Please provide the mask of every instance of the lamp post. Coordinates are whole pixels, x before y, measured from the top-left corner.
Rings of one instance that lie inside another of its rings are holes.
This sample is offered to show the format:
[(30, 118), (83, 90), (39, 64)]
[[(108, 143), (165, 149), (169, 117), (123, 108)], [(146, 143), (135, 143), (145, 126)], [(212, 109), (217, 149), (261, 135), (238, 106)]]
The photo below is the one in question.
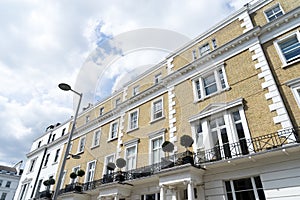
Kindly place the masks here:
[(63, 177), (64, 169), (66, 162), (67, 158), (69, 154), (70, 145), (75, 128), (76, 121), (79, 110), (82, 97), (82, 93), (80, 93), (72, 89), (70, 85), (63, 83), (61, 83), (57, 86), (62, 90), (67, 91), (71, 91), (78, 95), (79, 95), (79, 99), (73, 122), (71, 130), (68, 138), (66, 150), (62, 162), (56, 187), (55, 192), (53, 198), (53, 200), (57, 200), (58, 193), (60, 189), (61, 181)]

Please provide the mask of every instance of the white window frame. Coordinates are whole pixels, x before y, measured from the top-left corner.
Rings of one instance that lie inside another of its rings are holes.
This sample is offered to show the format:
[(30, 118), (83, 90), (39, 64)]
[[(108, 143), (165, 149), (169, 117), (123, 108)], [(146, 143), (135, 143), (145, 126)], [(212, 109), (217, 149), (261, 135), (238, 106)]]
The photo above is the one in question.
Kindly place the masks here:
[(100, 107), (99, 112), (99, 116), (102, 116), (104, 113), (104, 107)]
[(106, 156), (105, 156), (104, 160), (104, 164), (103, 168), (102, 177), (107, 174), (107, 165), (109, 162), (108, 163), (108, 158), (113, 157), (113, 161), (112, 161), (114, 164), (115, 160), (115, 153), (111, 154), (110, 154)]
[(300, 42), (300, 35), (299, 31), (295, 31), (297, 32), (294, 32), (290, 34), (285, 37), (278, 39), (274, 41), (274, 45), (276, 49), (283, 64), (283, 68), (292, 64), (300, 61), (300, 55), (297, 56), (290, 62), (287, 61), (280, 47), (280, 43), (284, 42), (284, 41), (288, 40), (296, 35), (296, 39), (297, 37), (299, 44)]
[[(165, 140), (165, 130), (160, 130), (149, 134), (149, 165), (154, 164), (153, 155), (153, 141), (158, 139), (161, 138), (162, 140), (162, 145)], [(161, 154), (162, 154), (160, 159), (164, 157), (165, 155), (163, 151), (162, 152), (162, 147), (160, 148), (161, 150)]]
[(211, 40), (212, 42), (213, 49), (216, 49), (217, 47), (217, 43), (216, 38), (214, 38)]
[[(200, 101), (229, 89), (226, 73), (224, 65), (220, 66), (222, 67), (217, 66), (214, 70), (204, 73), (197, 77), (192, 79), (193, 89), (194, 99), (195, 99), (194, 103)], [(205, 93), (204, 78), (210, 76), (213, 75), (215, 80), (215, 82), (217, 89), (216, 91), (207, 95)], [(221, 79), (219, 75), (219, 70), (222, 70), (223, 80), (225, 85), (224, 89), (222, 86)], [(199, 82), (199, 85), (196, 83)]]
[(101, 129), (97, 129), (99, 130), (94, 131), (93, 137), (92, 144), (91, 148), (94, 148), (100, 146), (101, 131), (102, 133)]
[(45, 157), (45, 158), (44, 162), (43, 167), (47, 167), (48, 163), (49, 163), (50, 153), (48, 153)]
[(116, 99), (115, 102), (115, 108), (118, 107), (121, 102), (121, 98), (120, 97)]
[[(163, 97), (159, 97), (161, 98), (158, 98), (151, 102), (151, 122), (154, 122), (163, 118), (164, 118), (164, 104)], [(159, 102), (161, 101), (161, 105), (162, 109), (161, 108), (162, 116), (160, 117), (154, 118), (154, 115), (157, 113), (154, 113), (154, 107), (155, 109), (154, 105)]]
[(296, 101), (299, 108), (300, 108), (300, 95), (298, 91), (300, 91), (300, 77), (289, 81), (285, 83), (288, 87), (290, 87), (291, 90), (294, 96), (295, 100)]
[[(73, 154), (72, 153), (73, 142), (71, 142), (70, 145), (69, 150), (69, 154)], [(70, 157), (70, 155), (67, 156)]]
[[(241, 119), (239, 121), (242, 125), (246, 141), (247, 140), (251, 139), (250, 133), (247, 121), (243, 107), (242, 98), (234, 101), (222, 104), (218, 107), (214, 108), (213, 107), (207, 111), (202, 112), (191, 119), (189, 121), (191, 124), (193, 138), (194, 138), (196, 142), (197, 135), (197, 127), (199, 121), (201, 122), (202, 130), (203, 145), (198, 146), (199, 142), (193, 144), (193, 148), (194, 152), (207, 150), (211, 149), (215, 147), (212, 137), (211, 130), (209, 123), (212, 119), (218, 118), (222, 116), (224, 119), (228, 137), (229, 144), (235, 143), (239, 141), (238, 134), (236, 128), (236, 123), (233, 118), (232, 113), (238, 111)], [(254, 149), (250, 147), (248, 149), (251, 154), (250, 149)]]
[[(209, 53), (210, 51), (211, 53), (211, 48), (208, 42), (204, 44), (200, 47), (199, 48), (199, 53), (200, 57), (205, 55)], [(206, 49), (203, 51), (202, 53), (202, 49)]]
[[(137, 146), (138, 140), (137, 140), (133, 143), (131, 143), (127, 145), (125, 145), (125, 152), (124, 159), (125, 159), (127, 164), (126, 165), (126, 171), (134, 169), (136, 169), (137, 159), (137, 152), (138, 144)], [(134, 155), (133, 155), (129, 158), (133, 157), (134, 161), (132, 168), (128, 168), (128, 162), (129, 164), (128, 159), (127, 150), (131, 148), (135, 148)]]
[(58, 163), (61, 151), (61, 149), (57, 149), (55, 153), (54, 162), (52, 163)]
[[(119, 126), (119, 122), (120, 121), (116, 120), (110, 123), (109, 136), (108, 141), (110, 141), (118, 138)], [(114, 137), (112, 137), (113, 126), (115, 123), (117, 127), (116, 130), (116, 136)]]
[[(80, 153), (84, 152), (85, 145), (86, 141), (86, 136), (84, 136), (80, 138), (79, 141), (77, 150), (77, 154)], [(81, 150), (81, 144), (83, 140), (83, 146)]]
[(60, 185), (60, 189), (63, 189), (65, 180), (67, 174), (67, 170), (64, 170), (62, 180)]
[(162, 77), (162, 73), (159, 73), (155, 75), (154, 78), (154, 84), (157, 84), (161, 82)]
[(279, 3), (278, 3), (273, 6), (265, 10), (264, 9), (264, 14), (267, 21), (268, 22), (270, 22), (275, 20), (279, 17), (277, 17), (277, 13), (275, 14), (274, 15), (274, 11), (272, 16), (275, 15), (275, 17), (274, 19), (270, 21), (269, 17), (266, 13), (272, 10), (273, 10), (278, 6), (279, 7), (281, 12), (282, 12), (282, 15), (279, 16), (281, 16), (285, 14), (284, 11)]
[(85, 123), (88, 123), (90, 120), (90, 116), (88, 114), (85, 118)]
[(135, 95), (139, 94), (139, 90), (140, 86), (138, 85), (134, 87), (133, 86), (132, 92), (132, 96), (137, 96)]
[(197, 58), (197, 54), (196, 50), (192, 50), (192, 56), (193, 60), (196, 60)]
[[(138, 129), (139, 125), (139, 109), (137, 109), (130, 111), (128, 114), (128, 131), (130, 131)], [(133, 120), (131, 115), (134, 113), (136, 113), (136, 120), (135, 125), (136, 123), (135, 127), (132, 127)]]
[[(231, 193), (232, 195), (232, 199), (235, 200), (236, 200), (236, 194), (233, 181), (239, 180), (242, 179), (250, 179), (252, 186), (252, 190), (256, 200), (260, 200), (258, 194), (258, 189), (263, 189), (265, 198), (266, 196), (265, 191), (263, 187), (261, 188), (257, 188), (257, 186), (255, 182), (255, 177), (259, 177), (261, 181), (261, 179), (260, 176), (253, 176), (251, 177), (246, 177), (235, 179), (228, 180), (224, 181), (224, 190), (225, 188), (226, 194), (226, 199), (230, 199), (228, 197), (228, 193)], [(226, 184), (225, 182), (229, 182), (231, 190), (230, 192), (226, 190)], [(262, 185), (262, 182), (261, 183)]]
[[(92, 182), (94, 179), (94, 177), (96, 169), (96, 160), (95, 160), (88, 162), (86, 168), (85, 183), (90, 182)], [(93, 168), (91, 169), (89, 169), (89, 164), (92, 164), (90, 163), (94, 163), (93, 166)], [(89, 172), (91, 172), (91, 176), (89, 178)], [(88, 180), (89, 179), (91, 180)]]
[[(77, 172), (79, 169), (80, 171), (80, 165), (79, 165), (77, 166), (76, 166), (72, 168), (72, 172), (78, 173)], [(78, 175), (75, 179), (70, 178), (70, 183), (69, 181), (70, 184), (75, 183), (77, 183), (78, 179)]]
[(36, 157), (32, 159), (31, 158), (30, 164), (28, 169), (28, 173), (34, 172), (34, 169), (37, 161), (37, 157)]

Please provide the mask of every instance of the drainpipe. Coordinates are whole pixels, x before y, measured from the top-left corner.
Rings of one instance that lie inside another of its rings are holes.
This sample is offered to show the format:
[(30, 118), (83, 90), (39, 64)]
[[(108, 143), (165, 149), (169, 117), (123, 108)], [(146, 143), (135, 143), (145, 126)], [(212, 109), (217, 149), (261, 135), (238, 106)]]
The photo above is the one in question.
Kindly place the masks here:
[(45, 157), (47, 152), (47, 147), (45, 147), (44, 153), (42, 159), (41, 164), (40, 164), (38, 172), (36, 178), (32, 192), (31, 197), (29, 198), (33, 198), (35, 191), (36, 187), (39, 177), (42, 167), (42, 166), (44, 162)]

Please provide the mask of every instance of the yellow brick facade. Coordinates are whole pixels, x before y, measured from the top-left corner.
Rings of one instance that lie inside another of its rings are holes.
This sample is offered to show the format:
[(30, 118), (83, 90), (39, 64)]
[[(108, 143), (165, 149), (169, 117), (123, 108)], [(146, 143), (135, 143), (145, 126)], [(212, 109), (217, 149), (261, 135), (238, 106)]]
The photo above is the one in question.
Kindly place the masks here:
[[(246, 147), (255, 146), (246, 153), (240, 154), (235, 157), (231, 155), (218, 160), (219, 162), (232, 158), (245, 157), (250, 153), (255, 153), (267, 150), (278, 145), (258, 145), (260, 138), (270, 138), (273, 134), (277, 134), (276, 139), (284, 140), (287, 135), (278, 135), (283, 130), (297, 130), (300, 125), (300, 111), (295, 98), (287, 82), (300, 78), (299, 57), (294, 63), (284, 66), (275, 45), (277, 41), (293, 33), (299, 33), (299, 23), (297, 28), (290, 28), (288, 23), (294, 23), (300, 11), (294, 10), (300, 3), (292, 0), (283, 1), (261, 1), (234, 15), (216, 30), (211, 30), (169, 57), (169, 59), (154, 67), (149, 73), (141, 75), (112, 96), (81, 113), (76, 125), (77, 131), (72, 142), (72, 154), (76, 154), (81, 137), (86, 137), (84, 152), (80, 153), (81, 159), (77, 160), (70, 158), (66, 162), (67, 177), (63, 184), (70, 183), (69, 175), (73, 167), (79, 166), (86, 171), (88, 162), (96, 160), (96, 167), (93, 180), (99, 180), (103, 178), (103, 172), (105, 168), (105, 156), (114, 154), (116, 158), (126, 158), (126, 144), (136, 144), (137, 151), (135, 168), (140, 168), (151, 164), (152, 135), (162, 136), (164, 141), (170, 141), (175, 145), (175, 149), (170, 155), (175, 157), (177, 153), (187, 152), (180, 140), (183, 135), (191, 136), (195, 143), (188, 150), (198, 153), (203, 147), (206, 153), (215, 153), (211, 158), (210, 162), (214, 162), (216, 148), (220, 148), (220, 140), (223, 144), (223, 152), (227, 144), (231, 142), (241, 149), (242, 142), (256, 140)], [(278, 3), (281, 5), (288, 19), (280, 21), (280, 25), (274, 26), (266, 21), (264, 11)], [(212, 136), (215, 128), (211, 122), (222, 117), (224, 122), (221, 136), (216, 139)], [(153, 120), (153, 103), (162, 99), (162, 116), (157, 120)], [(138, 127), (131, 130), (129, 126), (130, 122), (130, 113), (138, 111)], [(118, 121), (118, 137), (110, 141), (111, 124)], [(199, 48), (208, 42), (211, 50), (207, 55), (199, 57)], [(97, 130), (101, 131), (100, 143), (97, 147), (92, 146), (94, 135)], [(201, 147), (196, 144), (198, 138), (197, 134), (202, 134), (208, 138)], [(243, 24), (248, 14), (254, 27), (246, 29)], [(160, 73), (162, 81), (156, 84), (154, 82), (154, 76)], [(132, 91), (135, 86), (139, 86), (139, 93), (134, 96)], [(199, 131), (198, 123), (206, 124), (206, 129)], [(121, 99), (121, 104), (115, 108), (115, 102), (117, 98)], [(99, 117), (99, 110), (104, 106), (104, 114)], [(194, 49), (197, 53), (197, 57), (194, 61), (192, 52)], [(210, 84), (217, 88), (213, 93), (210, 89)], [(217, 47), (213, 48), (212, 39), (216, 40)], [(235, 119), (233, 112), (238, 112), (239, 116)], [(86, 116), (90, 116), (90, 120), (86, 123)], [(224, 138), (224, 129), (228, 138)], [(85, 182), (83, 177), (79, 182)], [(198, 90), (202, 92), (200, 98)], [(163, 157), (169, 154), (163, 153)], [(241, 124), (243, 130), (239, 129)], [(283, 28), (287, 26), (289, 30)]]

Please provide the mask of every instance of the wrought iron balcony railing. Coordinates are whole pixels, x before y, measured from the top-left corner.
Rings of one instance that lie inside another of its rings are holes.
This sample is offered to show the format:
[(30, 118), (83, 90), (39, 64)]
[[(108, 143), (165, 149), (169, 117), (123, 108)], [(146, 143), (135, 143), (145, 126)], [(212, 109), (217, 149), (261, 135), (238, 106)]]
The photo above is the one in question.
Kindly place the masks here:
[(299, 142), (295, 129), (287, 129), (278, 132), (269, 134), (248, 139), (244, 138), (240, 139), (238, 142), (232, 143), (226, 143), (221, 146), (217, 145), (210, 149), (204, 150), (199, 149), (195, 154), (195, 164), (199, 164), (216, 161), (228, 159), (245, 155), (252, 154), (263, 151), (277, 148), (286, 145), (295, 143), (299, 143)]
[(151, 176), (161, 171), (162, 170), (189, 163), (193, 166), (198, 167), (205, 163), (228, 159), (250, 154), (255, 154), (255, 153), (280, 147), (291, 144), (300, 143), (296, 133), (295, 129), (288, 129), (282, 131), (265, 135), (249, 139), (242, 138), (238, 142), (232, 143), (226, 143), (221, 146), (217, 145), (210, 149), (203, 150), (199, 150), (194, 153), (190, 151), (187, 151), (162, 158), (162, 161), (158, 163), (131, 170), (125, 172), (121, 171), (113, 172), (104, 175), (102, 179), (97, 180), (89, 182), (83, 184), (79, 183), (74, 183), (66, 186), (64, 189), (60, 190), (60, 194), (62, 193), (74, 191), (87, 191), (92, 190), (98, 188), (102, 185), (114, 182), (121, 182)]

